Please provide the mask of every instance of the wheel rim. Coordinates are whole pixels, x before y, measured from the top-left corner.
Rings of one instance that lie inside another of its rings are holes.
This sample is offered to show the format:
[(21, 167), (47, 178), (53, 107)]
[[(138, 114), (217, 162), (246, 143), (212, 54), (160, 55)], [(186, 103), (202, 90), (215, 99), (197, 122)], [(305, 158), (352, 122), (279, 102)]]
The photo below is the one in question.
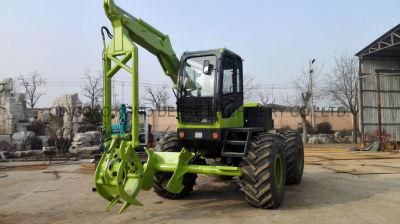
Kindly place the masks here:
[(282, 158), (279, 156), (278, 155), (275, 159), (274, 168), (274, 173), (275, 185), (277, 189), (281, 188), (283, 179), (283, 167)]

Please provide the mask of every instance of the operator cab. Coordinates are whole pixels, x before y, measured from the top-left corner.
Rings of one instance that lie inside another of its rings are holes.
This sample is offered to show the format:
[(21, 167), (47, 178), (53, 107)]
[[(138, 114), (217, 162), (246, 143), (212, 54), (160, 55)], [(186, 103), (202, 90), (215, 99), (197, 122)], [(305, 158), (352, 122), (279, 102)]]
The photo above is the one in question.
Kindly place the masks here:
[(211, 124), (215, 122), (217, 117), (217, 112), (221, 113), (222, 118), (230, 117), (243, 103), (243, 80), (242, 61), (241, 57), (229, 50), (225, 49), (217, 49), (213, 50), (190, 52), (186, 52), (182, 55), (178, 83), (177, 103), (179, 115), (179, 121), (184, 123), (199, 124)]

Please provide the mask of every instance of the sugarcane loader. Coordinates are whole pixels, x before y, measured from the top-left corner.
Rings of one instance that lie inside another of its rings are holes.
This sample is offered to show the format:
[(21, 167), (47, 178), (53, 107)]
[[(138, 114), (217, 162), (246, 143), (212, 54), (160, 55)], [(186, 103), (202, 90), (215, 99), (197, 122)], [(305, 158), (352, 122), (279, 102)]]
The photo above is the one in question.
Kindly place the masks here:
[[(105, 150), (96, 169), (95, 176), (96, 190), (101, 196), (110, 201), (108, 209), (119, 203), (123, 203), (120, 213), (131, 205), (142, 205), (136, 198), (141, 189), (146, 190), (153, 188), (156, 193), (162, 197), (173, 199), (182, 198), (192, 191), (198, 174), (219, 175), (225, 177), (239, 177), (246, 200), (254, 206), (264, 208), (278, 208), (283, 200), (285, 184), (299, 184), (303, 173), (303, 146), (300, 136), (295, 132), (276, 133), (273, 129), (272, 109), (255, 103), (243, 103), (243, 76), (242, 57), (225, 48), (205, 51), (185, 52), (179, 61), (174, 52), (168, 36), (162, 33), (139, 18), (133, 16), (115, 4), (113, 0), (104, 0), (105, 11), (113, 26), (113, 35), (109, 34), (112, 38), (103, 51), (103, 83), (104, 87), (103, 106), (103, 126), (105, 138), (104, 145)], [(166, 75), (172, 80), (177, 100), (177, 131), (167, 135), (161, 140), (159, 150), (146, 148), (148, 158), (146, 163), (142, 164), (137, 154), (139, 139), (138, 109), (139, 101), (138, 55), (136, 43), (157, 57)], [(124, 70), (132, 76), (132, 128), (130, 134), (113, 135), (111, 127), (111, 99), (112, 79), (119, 70)], [(216, 165), (208, 165), (205, 158), (220, 162)]]

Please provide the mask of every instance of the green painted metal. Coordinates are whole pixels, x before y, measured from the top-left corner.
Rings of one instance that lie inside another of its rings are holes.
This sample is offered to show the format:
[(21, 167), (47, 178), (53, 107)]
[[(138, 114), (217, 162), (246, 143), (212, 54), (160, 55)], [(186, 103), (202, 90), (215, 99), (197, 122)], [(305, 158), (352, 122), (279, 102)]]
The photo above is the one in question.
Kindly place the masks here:
[[(182, 190), (182, 179), (185, 173), (193, 173), (232, 176), (242, 176), (240, 167), (195, 165), (188, 163), (195, 155), (184, 148), (179, 152), (155, 152), (151, 149), (146, 149), (148, 160), (143, 166), (136, 152), (139, 145), (139, 122), (138, 109), (139, 101), (138, 52), (135, 42), (157, 56), (166, 75), (170, 77), (175, 84), (178, 76), (179, 62), (173, 51), (168, 37), (142, 20), (132, 16), (114, 4), (114, 0), (103, 0), (105, 11), (113, 26), (114, 36), (108, 45), (103, 51), (103, 85), (104, 89), (103, 98), (103, 128), (108, 137), (112, 130), (111, 119), (112, 99), (111, 101), (112, 79), (119, 71), (124, 70), (132, 76), (132, 123), (131, 134), (113, 135), (104, 143), (105, 149), (96, 169), (95, 176), (95, 185), (98, 193), (110, 202), (106, 209), (110, 209), (118, 203), (123, 203), (120, 213), (131, 205), (143, 205), (135, 198), (141, 189), (148, 190), (152, 187), (152, 182), (156, 172), (174, 172), (165, 188), (171, 192), (178, 193)], [(237, 118), (222, 119), (221, 114), (217, 114), (219, 120), (224, 127), (225, 124), (242, 125), (242, 115), (232, 116)]]
[(247, 108), (252, 107), (259, 107), (262, 105), (257, 102), (247, 102), (243, 104), (243, 107)]
[[(166, 75), (170, 77), (175, 85), (177, 81), (179, 68), (179, 61), (172, 47), (169, 37), (158, 30), (141, 19), (133, 16), (116, 5), (113, 0), (104, 0), (104, 6), (106, 14), (112, 23), (114, 28), (114, 35), (124, 35), (132, 41), (138, 44), (153, 54), (157, 57)], [(123, 47), (123, 44), (119, 43), (115, 43), (118, 51), (118, 49)], [(124, 27), (124, 29), (120, 29), (119, 26)]]
[(174, 193), (178, 193), (183, 189), (182, 182), (182, 178), (185, 173), (191, 173), (211, 175), (237, 176), (241, 176), (242, 172), (239, 167), (227, 166), (219, 166), (197, 165), (192, 165), (188, 163), (195, 155), (189, 151), (184, 147), (180, 153), (170, 152), (155, 152), (151, 149), (147, 149), (148, 157), (148, 162), (144, 165), (145, 169), (145, 173), (143, 176), (143, 186), (142, 188), (147, 190), (151, 188), (153, 179), (155, 172), (159, 171), (166, 172), (175, 172), (171, 178), (166, 187), (167, 190)]
[(97, 192), (104, 198), (110, 201), (110, 203), (107, 210), (113, 207), (118, 202), (123, 202), (124, 204), (121, 209), (120, 213), (124, 211), (129, 205), (141, 205), (141, 203), (135, 199), (139, 192), (142, 181), (142, 177), (144, 172), (143, 167), (138, 156), (137, 155), (128, 135), (114, 135), (100, 160), (95, 173), (95, 184)]
[(98, 193), (104, 198), (110, 201), (107, 210), (111, 209), (115, 205), (120, 202), (124, 203), (119, 212), (121, 213), (131, 205), (143, 205), (135, 198), (141, 189), (146, 190), (151, 189), (155, 173), (160, 172), (174, 172), (166, 187), (167, 190), (174, 193), (180, 193), (183, 188), (182, 182), (184, 174), (190, 173), (218, 175), (231, 176), (242, 176), (241, 168), (229, 166), (218, 166), (196, 165), (189, 164), (189, 162), (195, 155), (184, 147), (180, 153), (172, 152), (154, 152), (153, 149), (146, 149), (148, 156), (148, 161), (143, 166), (128, 135), (114, 135), (106, 147), (106, 150), (100, 160), (95, 173), (95, 185)]

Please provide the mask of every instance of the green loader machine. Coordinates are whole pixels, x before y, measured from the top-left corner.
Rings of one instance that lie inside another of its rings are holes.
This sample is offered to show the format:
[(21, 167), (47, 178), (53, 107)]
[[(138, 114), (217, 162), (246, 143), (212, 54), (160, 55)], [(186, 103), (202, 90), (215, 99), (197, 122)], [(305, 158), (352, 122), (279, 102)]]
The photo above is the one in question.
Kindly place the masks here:
[[(290, 131), (279, 133), (273, 130), (272, 108), (260, 106), (256, 103), (244, 103), (243, 94), (243, 61), (240, 56), (225, 48), (201, 51), (185, 52), (179, 60), (173, 51), (169, 37), (139, 18), (133, 16), (115, 4), (113, 0), (104, 0), (104, 9), (113, 26), (113, 34), (107, 32), (111, 40), (105, 46), (103, 53), (103, 83), (104, 87), (103, 110), (104, 151), (95, 171), (95, 186), (98, 193), (110, 202), (107, 209), (111, 208), (118, 203), (122, 203), (120, 213), (131, 205), (142, 205), (136, 198), (140, 191), (153, 189), (159, 196), (170, 199), (178, 199), (187, 196), (193, 189), (198, 174), (218, 175), (223, 178), (238, 177), (245, 198), (251, 205), (261, 208), (277, 208), (282, 204), (286, 184), (297, 184), (301, 182), (304, 164), (304, 155), (303, 144), (298, 133)], [(166, 75), (172, 79), (177, 100), (177, 131), (163, 136), (158, 149), (146, 148), (147, 162), (142, 163), (138, 156), (139, 142), (139, 97), (138, 52), (136, 43), (157, 57)], [(112, 104), (112, 78), (120, 71), (128, 72), (132, 79), (132, 127), (130, 134), (112, 134), (111, 114)]]

